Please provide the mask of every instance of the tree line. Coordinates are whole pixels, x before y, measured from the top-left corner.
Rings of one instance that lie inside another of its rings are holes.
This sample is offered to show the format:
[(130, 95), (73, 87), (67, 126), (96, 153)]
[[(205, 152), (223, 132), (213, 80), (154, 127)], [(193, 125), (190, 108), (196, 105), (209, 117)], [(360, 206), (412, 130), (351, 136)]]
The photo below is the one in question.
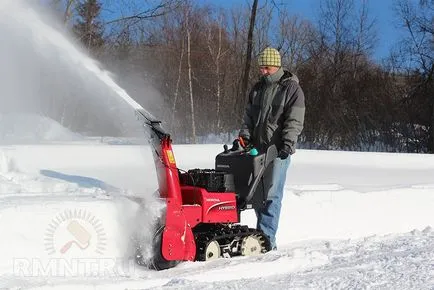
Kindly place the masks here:
[[(234, 134), (240, 127), (248, 90), (258, 78), (256, 56), (267, 46), (274, 46), (281, 52), (283, 65), (298, 76), (306, 97), (306, 120), (300, 143), (301, 148), (371, 151), (434, 153), (434, 0), (397, 0), (394, 4), (395, 19), (403, 37), (391, 50), (388, 57), (380, 61), (374, 59), (377, 43), (382, 36), (377, 34), (378, 26), (369, 9), (368, 0), (318, 0), (318, 19), (314, 22), (292, 13), (290, 7), (271, 0), (252, 0), (242, 4), (225, 7), (192, 1), (164, 0), (156, 1), (50, 0), (50, 6), (88, 52), (116, 75), (117, 81), (138, 102), (158, 117), (177, 143), (193, 143), (210, 134)], [(158, 93), (158, 102), (152, 102), (147, 86)]]

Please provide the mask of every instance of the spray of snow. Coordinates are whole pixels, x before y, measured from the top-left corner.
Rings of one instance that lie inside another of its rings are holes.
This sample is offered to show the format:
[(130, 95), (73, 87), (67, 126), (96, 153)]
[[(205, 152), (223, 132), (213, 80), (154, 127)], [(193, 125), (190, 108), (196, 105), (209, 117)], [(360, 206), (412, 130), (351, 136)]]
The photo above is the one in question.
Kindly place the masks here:
[[(118, 212), (122, 214), (118, 216), (118, 218), (124, 226), (120, 233), (126, 237), (131, 237), (130, 240), (121, 240), (124, 244), (120, 246), (126, 249), (124, 253), (136, 254), (140, 254), (144, 264), (149, 266), (154, 253), (153, 252), (153, 244), (154, 234), (158, 228), (159, 224), (159, 220), (163, 215), (165, 207), (165, 202), (157, 198), (157, 192), (155, 192), (153, 196), (149, 195), (138, 198), (136, 197), (131, 197), (134, 201), (134, 203), (124, 201), (117, 203)], [(132, 256), (124, 256), (124, 261)], [(131, 210), (132, 206), (135, 210)]]
[[(62, 125), (81, 133), (105, 135), (115, 134), (126, 136), (137, 136), (143, 134), (143, 130), (136, 121), (134, 115), (134, 110), (143, 108), (129, 96), (127, 92), (114, 82), (114, 76), (102, 68), (100, 64), (85, 53), (76, 42), (54, 19), (47, 11), (43, 11), (42, 6), (37, 6), (36, 1), (6, 0), (0, 6), (0, 33), (2, 37), (2, 45), (0, 45), (0, 79), (2, 83), (0, 98), (2, 105), (0, 113), (14, 113), (18, 112), (35, 113), (50, 117)], [(142, 87), (143, 99), (152, 107), (159, 101), (153, 89), (147, 85)]]
[[(2, 120), (0, 141), (4, 144), (32, 143), (49, 140), (76, 140), (80, 135), (61, 128), (66, 127), (77, 132), (99, 136), (112, 133), (112, 128), (117, 128), (124, 136), (143, 136), (143, 129), (134, 117), (134, 111), (143, 108), (127, 94), (125, 90), (118, 86), (109, 72), (102, 69), (97, 61), (89, 57), (55, 21), (52, 17), (37, 6), (36, 1), (2, 0), (0, 6), (0, 34), (2, 38), (0, 46), (0, 78), (2, 85), (0, 96)], [(78, 208), (88, 215), (92, 214), (105, 225), (104, 232), (108, 241), (123, 241), (114, 245), (108, 245), (107, 258), (123, 258), (134, 253), (135, 241), (143, 245), (149, 245), (153, 235), (153, 226), (160, 216), (163, 203), (148, 192), (143, 192), (138, 202), (124, 196), (124, 190), (119, 189), (115, 194), (97, 186), (83, 187), (81, 183), (87, 176), (69, 175), (42, 167), (36, 170), (46, 174), (50, 173), (51, 177), (43, 176), (39, 173), (19, 172), (8, 154), (3, 151), (0, 154), (1, 177), (0, 190), (3, 197), (14, 194), (37, 196), (47, 194), (56, 200), (57, 192), (84, 199), (69, 203), (55, 200), (38, 208), (37, 218), (30, 209), (26, 213), (26, 207), (20, 207), (23, 212), (19, 220), (14, 220), (15, 226), (13, 232), (3, 231), (25, 244), (29, 242), (37, 242), (45, 228), (60, 210), (60, 217), (69, 216), (66, 213)], [(52, 262), (52, 256), (46, 256), (44, 251), (39, 250), (35, 253), (15, 252), (1, 254), (11, 258), (22, 257), (34, 257), (43, 266)], [(71, 251), (70, 262), (75, 258), (77, 253), (88, 254), (78, 258), (93, 258), (94, 251)], [(71, 218), (56, 220), (55, 225), (66, 224), (79, 217), (70, 214)], [(86, 230), (89, 236), (95, 238), (99, 233), (91, 230), (101, 230), (91, 225)], [(41, 227), (36, 230), (22, 220), (27, 218), (35, 221)], [(3, 218), (17, 214), (12, 208), (4, 211)], [(94, 207), (94, 198), (107, 200), (98, 207)], [(47, 118), (29, 117), (35, 115), (50, 116), (55, 122)], [(143, 255), (148, 256), (151, 250), (145, 246)], [(78, 220), (82, 228), (89, 220)], [(115, 235), (123, 235), (125, 239), (119, 239)], [(152, 158), (144, 161), (153, 164)], [(55, 244), (54, 251), (59, 250)], [(144, 156), (138, 154), (137, 159)], [(67, 179), (59, 182), (59, 178)], [(74, 244), (68, 244), (72, 249)], [(90, 125), (93, 121), (97, 125)], [(26, 235), (26, 239), (19, 238)], [(52, 236), (52, 240), (59, 238)]]

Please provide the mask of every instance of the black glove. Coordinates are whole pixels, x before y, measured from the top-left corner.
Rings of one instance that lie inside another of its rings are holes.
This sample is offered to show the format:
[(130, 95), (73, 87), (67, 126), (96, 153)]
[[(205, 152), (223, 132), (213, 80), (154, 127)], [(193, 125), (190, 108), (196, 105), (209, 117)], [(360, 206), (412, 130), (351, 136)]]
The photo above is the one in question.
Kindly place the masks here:
[(278, 157), (282, 159), (282, 160), (287, 159), (290, 154), (289, 152), (283, 149), (279, 151), (278, 156)]
[(286, 145), (284, 145), (282, 149), (278, 152), (278, 157), (282, 159), (283, 160), (288, 158), (288, 156), (292, 154), (292, 151), (290, 146)]

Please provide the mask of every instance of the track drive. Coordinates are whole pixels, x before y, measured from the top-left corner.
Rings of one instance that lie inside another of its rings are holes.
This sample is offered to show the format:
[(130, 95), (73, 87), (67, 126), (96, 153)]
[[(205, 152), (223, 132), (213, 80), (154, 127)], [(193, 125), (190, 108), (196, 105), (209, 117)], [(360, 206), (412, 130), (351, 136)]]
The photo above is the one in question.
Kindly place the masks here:
[(228, 258), (236, 256), (250, 256), (265, 253), (271, 250), (270, 242), (263, 232), (243, 225), (203, 224), (194, 229), (194, 233), (196, 242), (196, 260), (201, 261), (207, 261), (223, 257), (224, 258)]

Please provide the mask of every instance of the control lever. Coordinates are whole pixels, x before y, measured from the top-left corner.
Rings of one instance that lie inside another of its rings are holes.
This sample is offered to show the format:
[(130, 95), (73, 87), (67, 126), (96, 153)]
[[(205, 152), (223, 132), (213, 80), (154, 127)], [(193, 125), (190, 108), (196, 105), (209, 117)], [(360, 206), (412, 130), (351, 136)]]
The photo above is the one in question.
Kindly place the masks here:
[(225, 143), (223, 147), (224, 149), (224, 153), (228, 153), (229, 152), (228, 147)]

